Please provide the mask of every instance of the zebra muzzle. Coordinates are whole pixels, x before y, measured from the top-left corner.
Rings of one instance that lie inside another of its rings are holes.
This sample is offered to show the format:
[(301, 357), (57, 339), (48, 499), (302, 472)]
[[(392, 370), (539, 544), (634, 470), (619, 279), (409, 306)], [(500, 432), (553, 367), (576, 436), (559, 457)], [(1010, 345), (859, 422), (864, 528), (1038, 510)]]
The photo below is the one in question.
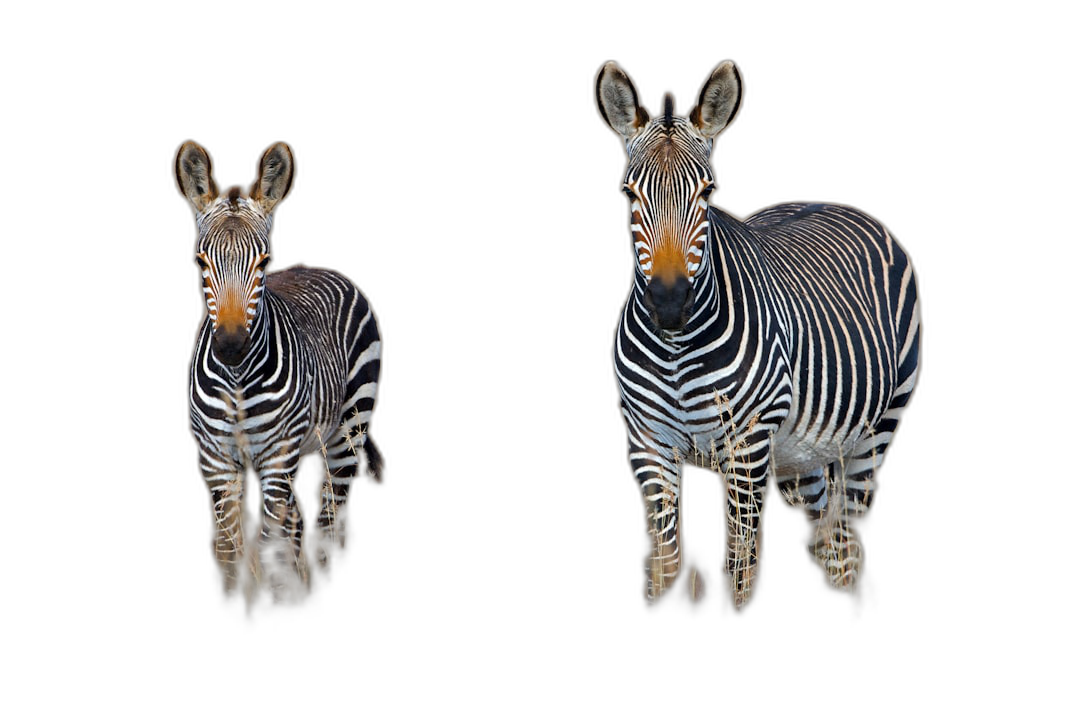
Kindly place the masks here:
[(658, 279), (654, 279), (649, 282), (646, 288), (643, 299), (645, 307), (650, 311), (653, 321), (663, 330), (677, 330), (682, 328), (687, 322), (694, 295), (690, 293), (691, 285), (688, 278), (679, 276), (672, 282), (668, 283)]
[(237, 330), (228, 330), (220, 328), (212, 335), (211, 348), (216, 358), (225, 365), (232, 366), (239, 364), (246, 354), (251, 345), (251, 334), (244, 328)]

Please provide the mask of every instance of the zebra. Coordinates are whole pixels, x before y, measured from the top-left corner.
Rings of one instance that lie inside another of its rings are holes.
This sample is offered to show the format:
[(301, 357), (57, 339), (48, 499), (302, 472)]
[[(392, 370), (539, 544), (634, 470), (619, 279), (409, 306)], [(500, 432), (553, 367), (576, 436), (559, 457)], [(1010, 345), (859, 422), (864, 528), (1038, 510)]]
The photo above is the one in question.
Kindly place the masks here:
[[(220, 195), (211, 173), (211, 159), (205, 149), (190, 140), (176, 154), (175, 171), (180, 190), (194, 208), (198, 234), (196, 256), (207, 311), (196, 341), (190, 367), (190, 425), (198, 445), (199, 467), (210, 492), (215, 526), (213, 549), (228, 592), (236, 587), (245, 561), (250, 562), (248, 578), (262, 579), (264, 565), (271, 565), (266, 575), (276, 596), (309, 586), (308, 567), (302, 551), (303, 520), (292, 487), (301, 455), (317, 451), (322, 453), (327, 476), (321, 487), (321, 507), (317, 520), (321, 532), (318, 562), (325, 567), (328, 547), (344, 543), (343, 508), (363, 450), (369, 474), (379, 481), (384, 461), (368, 431), (375, 400), (381, 362), (381, 341), (376, 319), (364, 295), (347, 279), (335, 271), (297, 266), (267, 274), (270, 257), (269, 241), (274, 209), (290, 190), (295, 165), (290, 147), (280, 141), (267, 149), (260, 160), (256, 182), (246, 197), (238, 186)], [(258, 474), (262, 495), (262, 524), (259, 553), (246, 560), (243, 539), (243, 477), (248, 465)]]
[(861, 566), (862, 548), (849, 520), (868, 511), (873, 498), (876, 473), (916, 384), (919, 360), (920, 317), (914, 270), (907, 255), (882, 224), (860, 210), (836, 204), (791, 203), (765, 208), (743, 222), (707, 202), (715, 184), (710, 162), (714, 139), (737, 115), (742, 94), (742, 78), (733, 61), (715, 67), (687, 118), (675, 115), (672, 95), (665, 95), (663, 115), (651, 120), (626, 72), (610, 61), (598, 73), (595, 96), (604, 121), (625, 140), (628, 161), (623, 189), (629, 198), (635, 266), (633, 284), (615, 336), (614, 359), (632, 471), (644, 497), (651, 548), (646, 567), (646, 596), (654, 601), (674, 582), (680, 567), (680, 480), (686, 461), (719, 472), (726, 489), (727, 543), (725, 564), (736, 608), (749, 599), (758, 561), (757, 533), (768, 475), (773, 474), (786, 501), (805, 508), (815, 528), (809, 548), (835, 587), (853, 588)]

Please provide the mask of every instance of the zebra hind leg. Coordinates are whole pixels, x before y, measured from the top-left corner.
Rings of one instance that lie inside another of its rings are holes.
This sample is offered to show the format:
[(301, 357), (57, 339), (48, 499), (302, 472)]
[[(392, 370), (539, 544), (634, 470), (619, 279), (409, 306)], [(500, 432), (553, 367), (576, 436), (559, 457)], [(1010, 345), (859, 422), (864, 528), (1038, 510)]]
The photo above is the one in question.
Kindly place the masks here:
[(836, 588), (853, 589), (859, 576), (863, 554), (861, 542), (852, 525), (852, 520), (868, 511), (872, 503), (876, 486), (875, 474), (883, 459), (898, 421), (895, 415), (886, 414), (873, 429), (859, 442), (851, 453), (830, 465), (826, 474), (828, 499), (826, 508), (818, 522), (809, 549), (824, 569), (829, 582)]
[(823, 568), (830, 583), (836, 588), (849, 589), (854, 587), (861, 567), (862, 544), (850, 521), (866, 512), (872, 503), (875, 487), (874, 473), (884, 450), (880, 444), (862, 443), (852, 455), (808, 474), (778, 477), (778, 484), (782, 495), (791, 505), (804, 508), (815, 527), (808, 549)]
[(828, 577), (834, 586), (846, 588), (853, 587), (858, 577), (863, 553), (861, 543), (850, 523), (852, 519), (866, 513), (871, 506), (876, 488), (876, 474), (898, 427), (900, 418), (913, 390), (917, 369), (918, 347), (918, 328), (913, 331), (914, 343), (901, 367), (903, 380), (896, 391), (887, 411), (857, 444), (852, 452), (831, 465), (829, 508), (818, 527), (811, 550), (825, 569)]
[(839, 589), (853, 589), (861, 569), (862, 547), (857, 534), (851, 525), (852, 507), (847, 501), (849, 480), (860, 487), (868, 481), (872, 484), (872, 478), (848, 478), (842, 464), (838, 462), (827, 467), (825, 473), (827, 504), (817, 521), (808, 549), (822, 567), (830, 584)]
[(809, 518), (814, 524), (814, 531), (808, 549), (825, 570), (831, 585), (842, 588), (851, 587), (857, 577), (861, 555), (861, 545), (849, 522), (849, 516), (842, 498), (844, 491), (838, 479), (845, 475), (832, 465), (808, 473), (776, 477), (782, 495), (789, 504), (805, 509)]
[(324, 573), (328, 573), (336, 560), (345, 554), (349, 536), (349, 493), (356, 475), (363, 474), (377, 483), (382, 481), (382, 454), (371, 435), (366, 434), (367, 426), (361, 422), (360, 414), (355, 412), (353, 417), (342, 422), (337, 436), (324, 443), (321, 450), (325, 471), (319, 491), (319, 513), (315, 519), (316, 535), (314, 553), (316, 566)]

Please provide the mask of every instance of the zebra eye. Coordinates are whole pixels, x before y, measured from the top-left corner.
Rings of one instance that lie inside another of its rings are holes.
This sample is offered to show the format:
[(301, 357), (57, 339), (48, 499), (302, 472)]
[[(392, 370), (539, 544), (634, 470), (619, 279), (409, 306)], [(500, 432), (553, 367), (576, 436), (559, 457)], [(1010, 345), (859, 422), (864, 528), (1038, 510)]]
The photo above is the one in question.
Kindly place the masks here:
[(622, 189), (624, 193), (630, 200), (636, 200), (637, 197), (633, 190), (628, 185), (624, 185)]
[(702, 191), (702, 198), (706, 200), (709, 198), (715, 189), (714, 185), (710, 183), (710, 184), (705, 187)]
[(200, 269), (204, 270), (209, 266), (202, 254), (196, 254), (195, 259)]

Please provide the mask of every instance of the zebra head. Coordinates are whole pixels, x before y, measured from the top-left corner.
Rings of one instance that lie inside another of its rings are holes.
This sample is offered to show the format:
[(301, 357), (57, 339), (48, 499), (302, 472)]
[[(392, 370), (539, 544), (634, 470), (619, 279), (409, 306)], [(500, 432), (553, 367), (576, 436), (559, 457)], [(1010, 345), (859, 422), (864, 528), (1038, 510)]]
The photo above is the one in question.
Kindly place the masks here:
[(728, 124), (738, 111), (742, 83), (734, 62), (724, 61), (713, 72), (699, 93), (698, 103), (686, 118), (675, 116), (672, 95), (665, 95), (663, 115), (654, 119), (640, 106), (635, 88), (626, 73), (614, 62), (607, 63), (597, 76), (596, 93), (600, 111), (607, 124), (625, 139), (629, 160), (623, 189), (631, 201), (631, 230), (637, 261), (637, 271), (643, 276), (645, 289), (641, 300), (656, 325), (665, 330), (679, 330), (686, 324), (694, 296), (691, 290), (696, 273), (708, 248), (708, 198), (714, 187), (710, 158), (713, 140)]
[(251, 346), (252, 328), (258, 313), (264, 285), (266, 266), (270, 259), (269, 237), (274, 206), (290, 191), (294, 164), (290, 148), (285, 143), (277, 143), (266, 150), (260, 162), (257, 179), (248, 197), (243, 197), (240, 188), (234, 187), (220, 196), (211, 174), (211, 161), (205, 149), (190, 140), (182, 145), (176, 157), (176, 177), (181, 191), (191, 203), (195, 211), (198, 230), (196, 260), (200, 267), (208, 315), (212, 325), (212, 350), (217, 359), (229, 366), (238, 364)]

